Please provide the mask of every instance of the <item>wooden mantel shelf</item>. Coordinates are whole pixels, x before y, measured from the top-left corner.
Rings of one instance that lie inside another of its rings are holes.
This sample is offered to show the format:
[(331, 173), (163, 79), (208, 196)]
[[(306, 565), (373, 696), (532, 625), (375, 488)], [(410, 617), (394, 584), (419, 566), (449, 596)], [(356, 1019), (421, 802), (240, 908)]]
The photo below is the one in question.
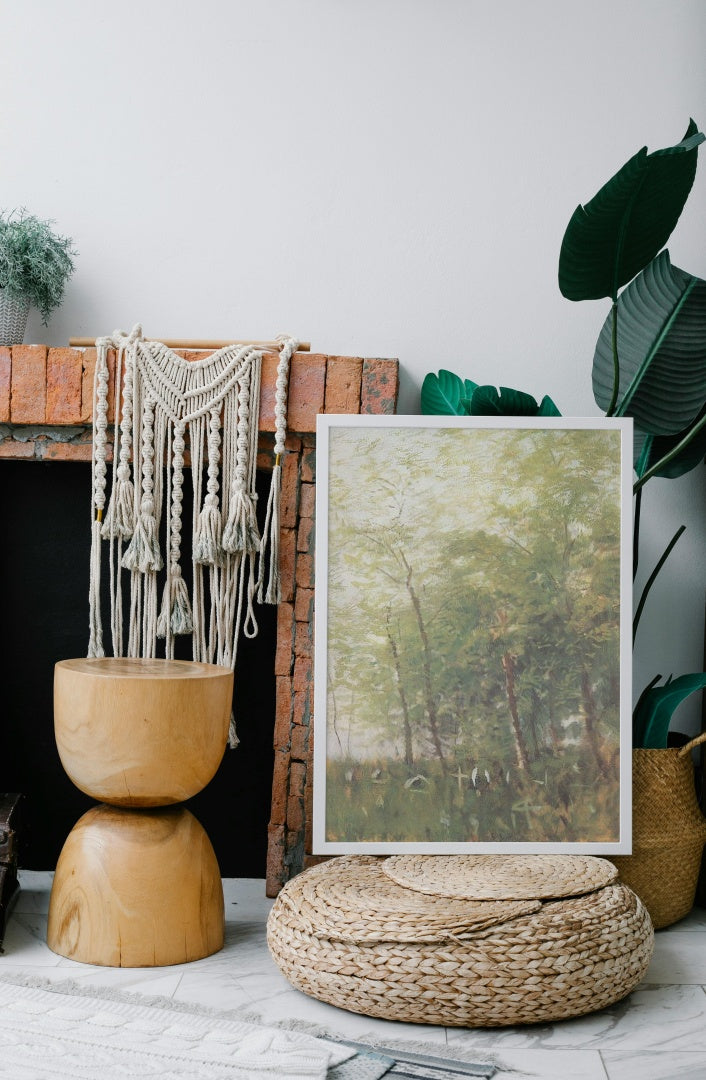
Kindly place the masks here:
[[(96, 348), (49, 347), (39, 344), (0, 348), (0, 457), (41, 460), (90, 460), (93, 380), (96, 357)], [(298, 352), (292, 357), (288, 406), (288, 428), (291, 433), (314, 433), (317, 413), (395, 413), (398, 384), (397, 360), (323, 355), (318, 353)], [(263, 362), (259, 431), (273, 433), (277, 352), (265, 352)], [(175, 350), (188, 360), (203, 357), (207, 351)], [(109, 364), (114, 371), (115, 354), (110, 351)]]

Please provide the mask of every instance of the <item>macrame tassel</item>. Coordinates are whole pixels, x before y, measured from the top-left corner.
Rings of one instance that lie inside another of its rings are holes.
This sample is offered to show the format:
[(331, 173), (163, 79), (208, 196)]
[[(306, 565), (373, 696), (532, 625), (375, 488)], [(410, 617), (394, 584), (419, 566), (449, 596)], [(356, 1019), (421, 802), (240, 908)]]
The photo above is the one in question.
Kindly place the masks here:
[(119, 466), (115, 486), (111, 495), (105, 520), (102, 527), (101, 534), (104, 539), (114, 538), (127, 539), (132, 537), (135, 529), (134, 506), (134, 486), (129, 477), (129, 468), (123, 470), (123, 466)]
[(224, 551), (231, 554), (242, 552), (256, 552), (260, 550), (260, 536), (258, 527), (254, 500), (244, 489), (238, 489), (231, 500), (228, 521), (223, 532), (222, 545)]
[(221, 514), (216, 496), (209, 494), (205, 498), (204, 506), (199, 516), (193, 550), (194, 561), (198, 564), (220, 566), (224, 561), (224, 552), (222, 546), (222, 536), (223, 530)]
[(131, 541), (123, 556), (122, 564), (126, 569), (143, 573), (150, 571), (159, 571), (164, 566), (157, 534), (157, 525), (154, 515), (154, 506), (151, 499), (143, 499), (139, 516), (136, 523)]
[(157, 624), (157, 637), (166, 638), (170, 629), (173, 635), (187, 635), (193, 633), (193, 616), (187, 588), (181, 574), (180, 568), (172, 568), (172, 575), (170, 579), (165, 585), (161, 609)]
[(101, 572), (101, 520), (97, 517), (92, 524), (90, 567), (89, 611), (89, 641), (87, 653), (88, 658), (105, 656), (103, 644), (99, 600)]
[(240, 743), (239, 738), (237, 734), (235, 718), (233, 711), (231, 711), (228, 736), (228, 745), (230, 749), (234, 749), (238, 747)]
[[(258, 585), (257, 598), (259, 603), (279, 604), (281, 597), (281, 583), (279, 565), (280, 508), (281, 492), (281, 466), (278, 460), (273, 468), (262, 545), (262, 551), (258, 575)], [(263, 596), (265, 552), (269, 546), (269, 572), (267, 586)]]

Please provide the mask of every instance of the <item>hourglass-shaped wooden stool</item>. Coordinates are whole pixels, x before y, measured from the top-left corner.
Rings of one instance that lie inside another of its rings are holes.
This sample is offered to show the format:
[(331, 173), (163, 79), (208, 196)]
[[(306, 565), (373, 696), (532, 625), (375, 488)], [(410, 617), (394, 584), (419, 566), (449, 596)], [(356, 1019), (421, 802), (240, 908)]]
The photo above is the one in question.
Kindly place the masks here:
[(233, 673), (226, 667), (185, 661), (96, 658), (60, 661), (55, 667), (54, 704), (56, 742), (64, 769), (78, 788), (103, 802), (81, 817), (67, 838), (58, 861), (49, 905), (48, 946), (60, 955), (91, 964), (129, 967), (170, 965), (206, 957), (223, 947), (224, 903), (218, 862), (204, 828), (186, 808), (173, 805), (199, 792), (213, 778), (225, 751), (232, 699)]

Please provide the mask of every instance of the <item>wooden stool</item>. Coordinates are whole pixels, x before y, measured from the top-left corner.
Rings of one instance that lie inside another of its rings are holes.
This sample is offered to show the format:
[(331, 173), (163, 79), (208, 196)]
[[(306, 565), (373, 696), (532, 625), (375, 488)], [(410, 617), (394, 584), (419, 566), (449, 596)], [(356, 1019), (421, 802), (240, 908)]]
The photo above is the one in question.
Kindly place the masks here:
[(69, 777), (83, 791), (106, 804), (92, 808), (77, 822), (64, 845), (56, 869), (49, 907), (48, 945), (57, 954), (91, 964), (129, 967), (170, 965), (202, 958), (223, 948), (224, 906), (219, 867), (209, 839), (197, 819), (184, 808), (172, 805), (193, 796), (209, 783), (221, 762), (227, 739), (233, 686), (233, 671), (221, 666), (161, 659), (93, 658), (61, 661), (55, 667), (54, 700), (55, 732), (60, 758)]

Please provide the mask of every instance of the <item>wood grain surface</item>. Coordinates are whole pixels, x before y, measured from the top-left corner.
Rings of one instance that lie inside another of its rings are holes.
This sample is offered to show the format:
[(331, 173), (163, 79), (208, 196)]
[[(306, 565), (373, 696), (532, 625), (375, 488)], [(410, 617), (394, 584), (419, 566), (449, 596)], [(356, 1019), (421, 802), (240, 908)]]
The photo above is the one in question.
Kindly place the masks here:
[(54, 694), (55, 735), (62, 766), (76, 786), (93, 797), (117, 806), (148, 807), (167, 805), (189, 799), (211, 780), (221, 762), (226, 745), (232, 698), (233, 674), (229, 668), (186, 661), (146, 660), (119, 658), (61, 660), (55, 667)]
[(219, 867), (209, 839), (197, 819), (183, 807), (136, 811), (101, 805), (89, 810), (77, 823), (67, 839), (57, 865), (50, 901), (47, 941), (50, 948), (58, 954), (81, 962), (105, 966), (146, 967), (178, 964), (206, 957), (222, 948), (224, 931), (224, 903)]

